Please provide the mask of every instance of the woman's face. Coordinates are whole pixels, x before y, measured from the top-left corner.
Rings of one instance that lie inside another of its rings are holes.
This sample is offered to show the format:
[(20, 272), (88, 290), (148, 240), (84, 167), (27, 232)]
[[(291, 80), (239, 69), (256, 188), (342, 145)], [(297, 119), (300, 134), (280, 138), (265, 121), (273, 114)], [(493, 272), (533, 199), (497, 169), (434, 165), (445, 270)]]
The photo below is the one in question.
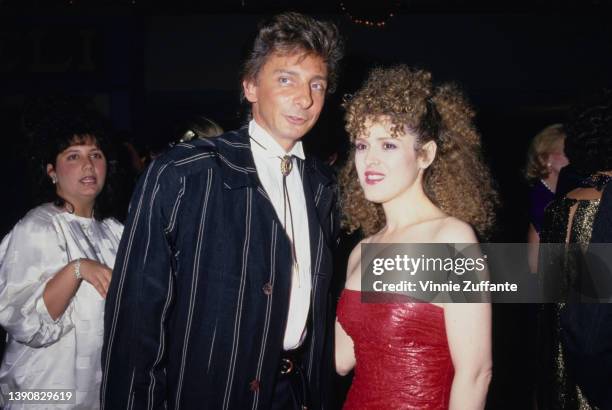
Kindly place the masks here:
[(103, 153), (96, 143), (93, 136), (87, 135), (76, 144), (72, 145), (57, 155), (55, 165), (47, 164), (47, 172), (51, 179), (56, 181), (56, 194), (76, 206), (84, 205), (93, 203), (103, 187), (105, 182), (107, 167), (106, 159)]
[(416, 136), (409, 132), (396, 138), (392, 137), (391, 130), (391, 123), (385, 120), (373, 121), (367, 120), (365, 134), (355, 139), (355, 164), (361, 186), (367, 199), (372, 202), (383, 203), (393, 200), (408, 191), (418, 180), (420, 184), (420, 170), (423, 166), (423, 162), (415, 148)]
[(552, 151), (548, 153), (547, 164), (548, 170), (558, 174), (562, 168), (568, 165), (569, 161), (564, 152), (564, 140), (561, 140), (555, 147)]

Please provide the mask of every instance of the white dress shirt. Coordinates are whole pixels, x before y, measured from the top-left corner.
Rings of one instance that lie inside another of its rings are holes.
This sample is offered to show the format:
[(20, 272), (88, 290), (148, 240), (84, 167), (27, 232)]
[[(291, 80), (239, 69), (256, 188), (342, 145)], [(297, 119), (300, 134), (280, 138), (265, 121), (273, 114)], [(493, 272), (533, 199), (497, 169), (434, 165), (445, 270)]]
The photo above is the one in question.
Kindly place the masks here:
[(0, 369), (0, 386), (7, 391), (23, 391), (27, 389), (72, 389), (75, 396), (72, 404), (56, 404), (42, 405), (6, 403), (4, 409), (100, 409), (100, 386), (102, 375), (100, 359), (103, 339), (104, 309), (105, 301), (91, 284), (83, 280), (64, 313), (55, 320), (50, 316), (43, 298), (43, 292), (48, 281), (69, 262), (78, 258), (92, 259), (112, 268), (123, 229), (123, 225), (111, 218), (100, 221), (71, 214), (48, 203), (33, 209), (5, 237), (0, 245), (0, 323), (8, 333), (6, 350)]
[[(281, 158), (286, 155), (291, 155), (305, 160), (302, 142), (298, 141), (290, 152), (286, 152), (266, 131), (252, 119), (249, 126), (250, 143), (258, 176), (275, 210), (281, 225), (286, 221), (284, 228), (287, 235), (293, 242), (295, 246), (297, 265), (293, 264), (289, 310), (284, 338), (284, 349), (289, 350), (299, 347), (305, 335), (305, 328), (310, 305), (311, 283), (311, 263), (309, 230), (306, 203), (301, 175), (294, 158), (292, 158), (293, 169), (286, 178), (287, 189), (292, 211), (292, 218), (290, 217), (288, 204), (285, 212), (281, 166)], [(291, 237), (294, 232), (296, 237)], [(293, 230), (291, 225), (293, 220)]]

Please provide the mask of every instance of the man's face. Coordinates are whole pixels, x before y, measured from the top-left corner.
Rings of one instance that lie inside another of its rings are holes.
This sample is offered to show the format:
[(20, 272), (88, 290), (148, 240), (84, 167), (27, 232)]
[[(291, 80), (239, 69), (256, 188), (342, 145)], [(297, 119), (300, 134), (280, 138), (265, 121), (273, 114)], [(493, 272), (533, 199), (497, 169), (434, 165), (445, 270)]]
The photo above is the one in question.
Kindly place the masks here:
[(327, 85), (327, 66), (321, 57), (315, 55), (302, 53), (296, 53), (287, 55), (271, 54), (254, 80), (244, 80), (243, 85), (245, 97), (252, 105), (253, 118), (261, 126), (287, 151), (313, 127), (319, 116), (324, 103)]

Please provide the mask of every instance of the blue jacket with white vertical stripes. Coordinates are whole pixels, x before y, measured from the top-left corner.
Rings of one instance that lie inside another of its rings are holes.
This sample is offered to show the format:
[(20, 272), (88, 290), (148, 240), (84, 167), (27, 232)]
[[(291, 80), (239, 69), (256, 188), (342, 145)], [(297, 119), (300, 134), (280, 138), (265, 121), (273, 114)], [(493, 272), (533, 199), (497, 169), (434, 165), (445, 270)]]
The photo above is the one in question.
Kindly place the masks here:
[[(269, 409), (281, 353), (289, 303), (291, 270), (291, 244), (258, 178), (246, 128), (213, 139), (179, 144), (152, 163), (140, 180), (132, 199), (106, 302), (101, 395), (102, 408), (108, 410), (131, 409)], [(325, 166), (313, 159), (297, 162), (303, 179), (308, 212), (312, 263), (312, 290), (308, 334), (305, 344), (304, 365), (315, 409), (324, 409), (333, 365), (333, 314), (329, 309), (329, 287), (332, 270), (331, 250), (336, 243), (338, 221), (334, 214), (336, 195), (332, 175)]]

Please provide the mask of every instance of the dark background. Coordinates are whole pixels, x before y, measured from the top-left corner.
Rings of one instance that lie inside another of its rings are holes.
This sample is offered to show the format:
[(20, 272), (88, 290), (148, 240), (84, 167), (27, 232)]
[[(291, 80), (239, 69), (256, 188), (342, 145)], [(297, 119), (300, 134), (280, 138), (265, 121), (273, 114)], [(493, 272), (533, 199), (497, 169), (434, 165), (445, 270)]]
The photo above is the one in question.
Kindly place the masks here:
[[(0, 134), (3, 157), (1, 172), (6, 197), (3, 201), (0, 229), (2, 236), (33, 205), (27, 176), (32, 164), (23, 139), (22, 114), (25, 106), (38, 97), (52, 95), (74, 95), (90, 101), (109, 118), (119, 138), (133, 142), (142, 150), (167, 144), (173, 125), (194, 112), (211, 117), (228, 130), (243, 125), (245, 118), (239, 100), (239, 65), (262, 17), (286, 10), (307, 12), (336, 22), (347, 42), (347, 51), (337, 93), (329, 98), (318, 126), (306, 138), (308, 151), (325, 158), (334, 151), (344, 154), (347, 148), (340, 106), (342, 96), (357, 89), (371, 66), (402, 62), (431, 70), (436, 82), (453, 81), (461, 84), (478, 112), (477, 123), (482, 134), (484, 148), (502, 197), (495, 242), (523, 242), (526, 229), (526, 188), (520, 173), (529, 139), (548, 124), (564, 121), (570, 107), (604, 87), (612, 87), (612, 32), (609, 0), (571, 1), (507, 1), (451, 0), (375, 1), (369, 8), (352, 1), (276, 1), (234, 0), (212, 5), (204, 1), (112, 1), (0, 0)], [(529, 409), (535, 342), (529, 328), (535, 312), (528, 306), (495, 306), (495, 371), (488, 408)], [(374, 23), (385, 21), (383, 28)]]

